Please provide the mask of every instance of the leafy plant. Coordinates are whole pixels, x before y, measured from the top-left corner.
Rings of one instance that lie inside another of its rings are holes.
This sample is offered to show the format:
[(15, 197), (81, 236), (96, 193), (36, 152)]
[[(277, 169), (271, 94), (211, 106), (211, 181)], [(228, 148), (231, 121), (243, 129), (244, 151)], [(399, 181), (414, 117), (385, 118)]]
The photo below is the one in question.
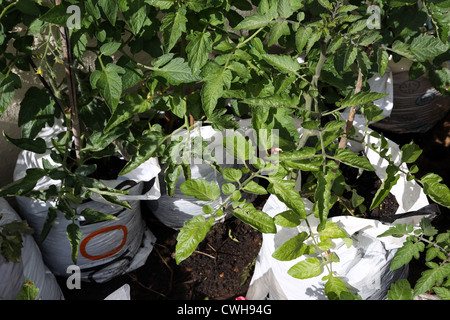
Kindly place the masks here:
[(39, 290), (40, 289), (35, 286), (34, 282), (27, 278), (21, 289), (21, 291), (17, 297), (16, 296), (16, 300), (37, 300), (38, 292), (39, 294)]
[(412, 300), (414, 297), (427, 292), (433, 292), (438, 295), (442, 300), (450, 300), (450, 252), (449, 248), (450, 244), (450, 231), (440, 233), (432, 224), (429, 219), (423, 218), (420, 224), (420, 228), (415, 229), (413, 225), (402, 224), (398, 224), (392, 227), (378, 237), (392, 236), (400, 238), (405, 237), (406, 239), (402, 247), (396, 253), (392, 261), (390, 269), (395, 270), (409, 263), (413, 258), (418, 259), (424, 254), (427, 270), (422, 272), (413, 289), (407, 279), (400, 280), (393, 284), (388, 294), (388, 299), (393, 300)]
[[(6, 259), (6, 262), (12, 261), (13, 262), (20, 262), (23, 245), (23, 235), (32, 234), (33, 230), (27, 225), (26, 221), (12, 221), (12, 222), (5, 224), (0, 227), (0, 252), (2, 256)], [(2, 219), (2, 215), (0, 213), (0, 220)]]
[[(195, 216), (179, 232), (176, 250), (177, 264), (187, 258), (204, 238), (217, 217), (230, 213), (262, 232), (275, 233), (277, 224), (295, 226), (308, 220), (302, 196), (314, 202), (313, 214), (321, 220), (318, 230), (302, 233), (290, 240), (275, 253), (278, 259), (291, 259), (306, 254), (315, 254), (289, 272), (299, 278), (314, 276), (328, 270), (326, 292), (332, 298), (353, 297), (328, 266), (339, 258), (329, 250), (332, 239), (342, 238), (350, 242), (342, 231), (327, 220), (331, 206), (341, 204), (352, 212), (364, 211), (359, 194), (344, 201), (343, 191), (352, 188), (343, 181), (342, 164), (368, 171), (375, 170), (365, 156), (346, 149), (347, 139), (355, 139), (352, 121), (356, 112), (361, 112), (368, 122), (380, 120), (380, 112), (372, 102), (386, 95), (371, 91), (366, 81), (375, 73), (384, 74), (391, 53), (395, 62), (403, 56), (415, 61), (409, 75), (416, 78), (432, 65), (430, 80), (437, 89), (447, 95), (448, 73), (440, 64), (448, 58), (447, 1), (423, 1), (419, 8), (416, 1), (379, 1), (381, 30), (370, 25), (372, 14), (366, 1), (292, 0), (186, 0), (16, 1), (0, 0), (0, 115), (5, 111), (21, 84), (18, 70), (32, 74), (43, 84), (29, 88), (20, 106), (18, 125), (23, 129), (21, 139), (4, 136), (20, 148), (40, 154), (50, 153), (52, 162), (44, 160), (42, 168), (28, 169), (24, 178), (0, 189), (0, 196), (19, 195), (57, 204), (49, 210), (43, 233), (44, 239), (60, 211), (71, 222), (67, 231), (75, 262), (81, 237), (77, 222), (80, 217), (93, 221), (114, 218), (88, 209), (79, 213), (76, 206), (85, 198), (95, 194), (114, 204), (129, 207), (118, 198), (125, 192), (109, 188), (99, 180), (97, 162), (119, 154), (126, 161), (117, 174), (126, 174), (150, 158), (157, 156), (165, 167), (164, 176), (168, 195), (173, 195), (180, 175), (186, 178), (180, 189), (188, 197), (218, 203), (218, 210), (207, 204), (203, 209), (205, 216)], [(236, 119), (250, 118), (255, 135), (253, 142), (238, 134), (224, 138), (224, 149), (242, 163), (239, 168), (223, 168), (202, 137), (190, 140), (190, 133), (205, 123), (217, 130), (239, 130)], [(274, 219), (245, 200), (244, 193), (273, 194), (290, 209)], [(387, 176), (370, 207), (376, 207), (391, 189), (401, 168), (389, 158), (387, 141), (380, 134), (381, 146), (373, 146), (390, 164)], [(227, 183), (220, 188), (212, 181), (190, 179), (190, 160), (195, 155), (222, 174)], [(434, 201), (449, 206), (449, 191), (436, 174), (429, 174), (418, 181)], [(47, 144), (37, 135), (46, 125), (53, 126), (57, 118), (63, 121), (63, 129)], [(420, 152), (415, 144), (403, 148), (403, 163), (412, 163)], [(45, 190), (35, 190), (36, 183), (45, 176), (59, 182)], [(80, 8), (79, 25), (73, 28), (78, 18), (70, 6)], [(217, 201), (221, 192), (230, 196), (223, 204)], [(350, 110), (349, 119), (342, 119), (338, 111)], [(428, 19), (435, 32), (423, 28)], [(187, 139), (175, 139), (180, 132), (186, 132)], [(406, 14), (417, 14), (418, 19), (405, 19)], [(267, 156), (256, 154), (255, 150), (266, 152)], [(293, 123), (299, 119), (300, 129)], [(415, 171), (407, 173), (412, 179)]]

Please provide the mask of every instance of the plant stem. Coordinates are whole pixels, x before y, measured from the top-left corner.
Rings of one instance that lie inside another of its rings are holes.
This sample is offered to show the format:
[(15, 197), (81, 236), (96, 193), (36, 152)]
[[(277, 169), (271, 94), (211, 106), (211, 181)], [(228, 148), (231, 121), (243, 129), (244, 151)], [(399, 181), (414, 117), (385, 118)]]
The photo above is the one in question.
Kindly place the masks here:
[[(351, 107), (344, 131), (343, 135), (339, 143), (338, 148), (345, 149), (347, 144), (347, 140), (348, 134), (353, 126), (353, 122), (355, 117), (358, 106), (353, 106), (355, 107)], [(360, 92), (362, 87), (362, 74), (360, 68), (358, 71), (358, 77), (357, 82), (354, 93), (356, 94)]]
[[(80, 160), (81, 138), (81, 132), (77, 105), (77, 101), (74, 72), (72, 71), (73, 57), (71, 50), (69, 32), (68, 28), (64, 27), (60, 27), (61, 38), (63, 47), (63, 54), (65, 62), (65, 69), (67, 80), (68, 91), (70, 107), (71, 119), (71, 127), (74, 138), (75, 152), (77, 160)], [(57, 5), (61, 4), (62, 0), (56, 0), (55, 3)]]

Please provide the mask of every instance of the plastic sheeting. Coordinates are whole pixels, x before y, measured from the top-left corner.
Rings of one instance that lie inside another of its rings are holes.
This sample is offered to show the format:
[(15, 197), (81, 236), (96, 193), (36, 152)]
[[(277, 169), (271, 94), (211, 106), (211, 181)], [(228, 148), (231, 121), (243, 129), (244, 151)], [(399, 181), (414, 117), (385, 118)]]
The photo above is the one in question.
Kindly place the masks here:
[[(39, 290), (37, 299), (44, 300), (60, 300), (64, 299), (63, 294), (54, 276), (44, 263), (41, 253), (35, 241), (31, 235), (26, 235), (22, 237), (23, 245), (20, 262), (6, 262), (5, 258), (0, 255), (0, 300), (15, 300), (27, 278), (31, 280)], [(21, 221), (20, 217), (4, 198), (0, 198), (0, 212), (3, 216), (0, 222), (0, 227), (13, 221)]]

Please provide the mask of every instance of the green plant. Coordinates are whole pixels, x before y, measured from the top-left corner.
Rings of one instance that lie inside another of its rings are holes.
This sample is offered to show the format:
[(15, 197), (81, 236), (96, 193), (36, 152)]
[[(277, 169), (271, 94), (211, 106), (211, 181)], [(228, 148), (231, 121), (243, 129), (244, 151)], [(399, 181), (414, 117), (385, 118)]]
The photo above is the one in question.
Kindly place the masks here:
[(392, 285), (388, 295), (388, 299), (393, 300), (412, 300), (414, 297), (427, 292), (433, 292), (438, 295), (442, 300), (450, 300), (450, 231), (444, 232), (440, 232), (434, 227), (429, 219), (423, 218), (418, 229), (409, 224), (398, 224), (383, 233), (379, 237), (389, 236), (400, 237), (407, 237), (402, 247), (397, 251), (392, 261), (391, 270), (395, 270), (410, 262), (413, 258), (418, 259), (424, 254), (427, 269), (421, 275), (412, 290), (409, 280), (403, 279), (398, 281)]
[[(368, 122), (380, 119), (380, 113), (372, 102), (382, 97), (383, 93), (370, 92), (366, 80), (376, 73), (384, 74), (390, 52), (396, 62), (402, 55), (415, 61), (410, 76), (419, 76), (428, 66), (434, 66), (432, 80), (434, 86), (445, 94), (448, 83), (448, 70), (440, 66), (448, 58), (448, 27), (444, 13), (449, 7), (446, 1), (422, 1), (423, 7), (418, 7), (416, 1), (378, 1), (381, 29), (371, 28), (367, 1), (289, 0), (189, 0), (13, 1), (0, 0), (0, 115), (7, 108), (21, 82), (17, 69), (39, 78), (43, 87), (30, 87), (21, 104), (18, 124), (22, 129), (22, 139), (6, 138), (18, 147), (40, 154), (49, 152), (53, 163), (44, 160), (42, 168), (28, 170), (24, 178), (0, 190), (0, 196), (19, 195), (57, 203), (49, 211), (43, 234), (44, 239), (60, 210), (71, 222), (67, 231), (71, 243), (73, 260), (76, 261), (81, 234), (78, 225), (80, 217), (93, 221), (114, 218), (88, 209), (79, 213), (76, 206), (85, 198), (96, 193), (109, 202), (128, 207), (117, 199), (123, 192), (106, 187), (94, 174), (97, 168), (95, 161), (119, 154), (127, 160), (118, 174), (125, 174), (156, 155), (166, 167), (164, 176), (168, 194), (172, 195), (179, 177), (183, 174), (187, 181), (181, 187), (182, 192), (199, 200), (216, 201), (221, 191), (231, 197), (216, 210), (207, 204), (203, 209), (207, 217), (195, 216), (179, 233), (175, 257), (179, 263), (188, 257), (205, 236), (217, 217), (229, 212), (263, 232), (276, 232), (276, 224), (296, 225), (307, 218), (302, 197), (307, 197), (314, 202), (314, 213), (321, 221), (319, 229), (298, 235), (276, 254), (284, 259), (317, 251), (320, 257), (308, 261), (297, 269), (299, 277), (319, 274), (338, 258), (328, 250), (332, 237), (347, 237), (337, 226), (326, 221), (330, 207), (337, 202), (354, 211), (364, 211), (357, 194), (351, 199), (343, 200), (343, 191), (350, 188), (342, 178), (341, 163), (365, 170), (374, 170), (366, 158), (345, 148), (347, 139), (353, 139), (352, 122), (356, 112), (362, 112)], [(256, 136), (256, 145), (243, 137), (225, 137), (225, 149), (243, 163), (243, 169), (223, 168), (202, 139), (189, 140), (190, 132), (198, 126), (207, 124), (218, 130), (239, 128), (235, 119), (250, 117)], [(274, 219), (244, 200), (243, 192), (275, 195), (291, 209)], [(222, 174), (228, 183), (220, 190), (214, 182), (190, 178), (190, 157), (199, 156)], [(417, 180), (435, 202), (449, 206), (449, 190), (435, 174)], [(387, 141), (380, 135), (382, 143), (378, 150), (391, 164), (387, 176), (372, 205), (377, 206), (395, 182), (399, 168), (387, 155)], [(55, 118), (63, 120), (63, 131), (53, 138), (49, 147), (37, 134), (47, 124), (52, 127)], [(342, 282), (329, 270), (327, 292), (331, 297), (350, 296)], [(415, 144), (404, 146), (402, 162), (413, 162), (419, 153)], [(36, 183), (45, 176), (60, 182), (58, 187), (52, 186), (45, 190), (35, 190)], [(79, 27), (69, 29), (69, 23), (74, 17), (69, 9), (73, 4), (81, 11)], [(277, 156), (255, 157), (254, 149), (270, 150), (273, 146), (283, 151)], [(350, 108), (350, 118), (342, 120), (338, 111)], [(429, 17), (436, 34), (422, 28)], [(188, 139), (171, 139), (182, 130), (186, 130)], [(405, 19), (405, 12), (418, 14), (419, 20)], [(298, 134), (294, 119), (301, 119), (302, 136)], [(315, 240), (312, 246), (303, 245), (307, 238)], [(256, 179), (267, 180), (268, 187), (261, 186)], [(38, 48), (33, 47), (34, 39), (41, 40)], [(299, 181), (302, 174), (308, 175), (307, 181)], [(414, 169), (407, 174), (413, 179)]]
[(39, 292), (39, 288), (36, 288), (34, 282), (27, 278), (21, 289), (21, 291), (17, 297), (16, 296), (16, 300), (37, 300), (37, 297)]
[[(22, 252), (23, 244), (23, 235), (32, 234), (33, 230), (27, 225), (26, 221), (12, 221), (12, 222), (5, 224), (0, 227), (0, 252), (2, 256), (6, 259), (6, 262), (12, 261), (13, 262), (20, 262)], [(0, 213), (0, 220), (2, 219), (2, 215)]]

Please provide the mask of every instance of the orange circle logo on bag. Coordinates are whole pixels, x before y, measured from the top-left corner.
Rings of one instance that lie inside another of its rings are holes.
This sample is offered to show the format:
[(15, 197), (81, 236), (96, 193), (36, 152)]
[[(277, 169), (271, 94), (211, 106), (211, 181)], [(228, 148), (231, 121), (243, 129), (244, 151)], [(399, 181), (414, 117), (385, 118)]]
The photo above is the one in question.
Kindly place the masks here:
[[(80, 251), (81, 255), (88, 259), (93, 260), (99, 260), (111, 256), (121, 250), (124, 245), (125, 245), (127, 238), (128, 231), (126, 227), (122, 225), (118, 225), (116, 226), (112, 226), (103, 228), (96, 231), (90, 234), (81, 242), (80, 247)], [(119, 229), (123, 231), (123, 236), (122, 241), (119, 246), (107, 253), (99, 255), (94, 256), (87, 253), (86, 248), (87, 244), (95, 237), (99, 235), (113, 231)]]

